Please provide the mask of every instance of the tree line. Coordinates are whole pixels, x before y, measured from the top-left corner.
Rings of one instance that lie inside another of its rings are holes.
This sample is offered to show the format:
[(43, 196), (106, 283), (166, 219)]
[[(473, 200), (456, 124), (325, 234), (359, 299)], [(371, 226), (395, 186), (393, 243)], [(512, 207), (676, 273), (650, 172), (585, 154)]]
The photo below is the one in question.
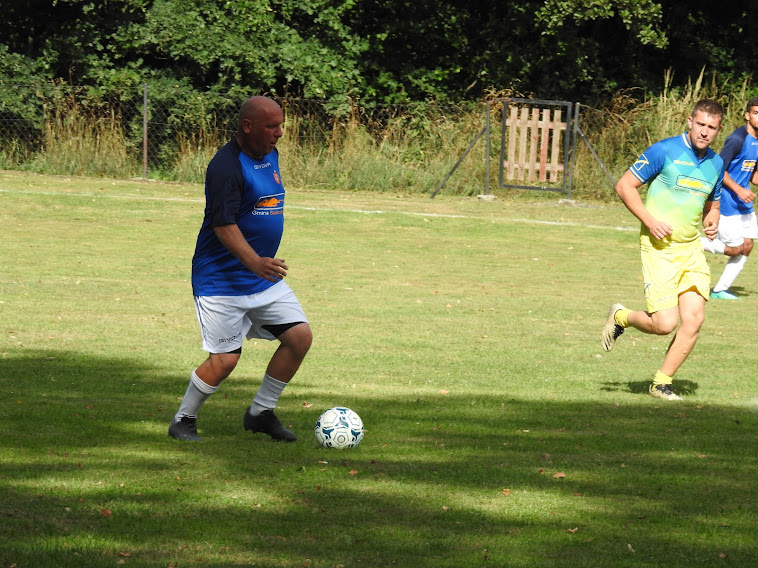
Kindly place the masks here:
[(622, 89), (639, 88), (643, 93), (660, 92), (666, 72), (682, 85), (705, 68), (723, 81), (743, 82), (751, 72), (757, 49), (752, 37), (757, 11), (750, 1), (662, 0), (449, 0), (69, 0), (37, 1), (0, 0), (3, 22), (0, 37), (0, 83), (23, 85), (60, 82), (83, 86), (102, 94), (138, 93), (143, 82), (165, 97), (190, 98), (199, 94), (243, 95), (262, 92), (316, 99), (349, 99), (382, 104), (476, 100), (494, 92), (589, 103), (603, 102)]

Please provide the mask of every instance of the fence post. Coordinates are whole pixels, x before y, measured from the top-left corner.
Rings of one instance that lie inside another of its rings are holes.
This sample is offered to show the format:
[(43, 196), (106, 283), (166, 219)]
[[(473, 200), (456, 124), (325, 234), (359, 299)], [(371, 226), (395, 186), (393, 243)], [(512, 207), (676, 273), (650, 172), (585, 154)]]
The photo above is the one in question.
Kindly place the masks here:
[(475, 145), (478, 140), (486, 133), (487, 129), (487, 124), (482, 129), (476, 136), (466, 149), (452, 168), (448, 173), (444, 179), (432, 194), (430, 198), (432, 199), (436, 196), (452, 175), (457, 168)]
[(570, 157), (569, 164), (568, 187), (567, 198), (570, 199), (573, 186), (573, 178), (575, 166), (576, 146), (579, 126), (580, 108), (580, 103), (576, 102), (574, 106), (574, 110), (570, 137)]
[(143, 178), (147, 181), (148, 155), (148, 104), (147, 85), (145, 82), (143, 85)]
[(491, 101), (486, 101), (486, 149), (485, 160), (486, 164), (485, 171), (485, 195), (489, 195), (490, 175), (490, 119), (490, 115)]

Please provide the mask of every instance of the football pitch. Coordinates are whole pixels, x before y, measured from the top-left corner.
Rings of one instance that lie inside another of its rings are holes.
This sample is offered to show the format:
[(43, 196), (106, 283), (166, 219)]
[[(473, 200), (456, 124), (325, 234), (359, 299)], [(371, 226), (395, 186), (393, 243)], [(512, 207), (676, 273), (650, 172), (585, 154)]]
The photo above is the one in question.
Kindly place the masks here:
[[(290, 445), (243, 431), (242, 420), (275, 345), (264, 341), (246, 341), (240, 365), (199, 413), (200, 445), (169, 439), (166, 431), (193, 369), (203, 360), (189, 282), (190, 262), (204, 204), (201, 186), (0, 172), (0, 408), (0, 568), (129, 567), (468, 568), (745, 567), (758, 565), (758, 393), (755, 330), (758, 319), (758, 260), (749, 261), (733, 289), (742, 301), (709, 301), (699, 342), (673, 383), (683, 402), (654, 400), (645, 393), (670, 339), (628, 330), (609, 354), (602, 351), (599, 334), (612, 301), (643, 308), (636, 221), (620, 203), (566, 203), (554, 194), (488, 201), (473, 198), (329, 192), (288, 187), (285, 232), (279, 256), (290, 266), (288, 278), (311, 321), (315, 341), (299, 373), (280, 399), (277, 414), (300, 438)], [(367, 433), (358, 449), (318, 449), (312, 430), (320, 412), (337, 405), (350, 407), (362, 417)], [(721, 274), (726, 258), (708, 255), (714, 276)]]

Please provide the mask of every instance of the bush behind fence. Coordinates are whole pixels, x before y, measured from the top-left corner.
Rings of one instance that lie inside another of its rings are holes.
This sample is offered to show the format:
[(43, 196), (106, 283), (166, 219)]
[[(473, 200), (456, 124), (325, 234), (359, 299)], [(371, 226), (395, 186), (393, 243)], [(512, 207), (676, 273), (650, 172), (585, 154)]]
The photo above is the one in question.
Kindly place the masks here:
[[(235, 132), (239, 106), (245, 96), (225, 93), (185, 94), (182, 89), (152, 92), (149, 85), (118, 93), (103, 94), (93, 89), (62, 84), (14, 85), (0, 83), (0, 168), (51, 174), (157, 179), (201, 183), (209, 159)], [(432, 193), (480, 131), (485, 121), (485, 102), (440, 106), (430, 102), (404, 105), (371, 105), (360, 101), (348, 102), (288, 98), (280, 100), (285, 112), (284, 136), (279, 145), (287, 184), (331, 189), (421, 193)], [(647, 146), (655, 140), (682, 132), (693, 101), (704, 95), (718, 96), (716, 88), (697, 84), (681, 93), (667, 93), (641, 102), (623, 93), (602, 110), (582, 106), (581, 126), (606, 168), (601, 168), (581, 140), (575, 148), (572, 197), (614, 198), (612, 178), (618, 178)], [(486, 148), (482, 139), (462, 162), (443, 190), (447, 193), (470, 195), (480, 193), (486, 184)], [(499, 157), (500, 139), (496, 131), (502, 118), (502, 104), (493, 108), (490, 156)], [(744, 86), (720, 97), (730, 106), (740, 109), (748, 88)], [(742, 117), (729, 112), (722, 138)], [(493, 161), (488, 187), (497, 186), (498, 167)]]
[[(121, 177), (145, 177), (178, 181), (201, 182), (209, 158), (235, 132), (240, 98), (216, 93), (185, 98), (158, 93), (154, 96), (147, 85), (138, 91), (107, 95), (85, 88), (53, 83), (35, 86), (0, 84), (0, 167), (55, 174)], [(373, 106), (364, 104), (288, 98), (279, 101), (285, 110), (285, 135), (279, 146), (289, 165), (286, 174), (292, 182), (350, 189), (429, 191), (479, 125), (482, 105), (468, 103), (445, 107), (429, 104)], [(464, 170), (458, 190), (469, 188), (478, 166), (473, 166), (468, 176)]]

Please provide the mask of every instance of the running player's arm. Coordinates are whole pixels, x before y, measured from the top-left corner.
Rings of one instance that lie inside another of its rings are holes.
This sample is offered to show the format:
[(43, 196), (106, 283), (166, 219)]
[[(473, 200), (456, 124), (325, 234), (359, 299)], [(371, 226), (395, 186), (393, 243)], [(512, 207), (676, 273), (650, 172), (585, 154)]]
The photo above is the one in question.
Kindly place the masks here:
[(750, 183), (754, 185), (758, 185), (758, 161), (757, 161), (753, 171), (752, 176), (750, 180)]
[(281, 280), (287, 273), (288, 267), (282, 259), (259, 256), (245, 239), (237, 224), (229, 224), (215, 227), (213, 229), (220, 242), (245, 266), (252, 272), (263, 279), (274, 282)]
[[(728, 174), (722, 170), (715, 183), (711, 192), (706, 199), (703, 209), (703, 214), (702, 219), (705, 237), (713, 241), (718, 236), (718, 226), (720, 219), (720, 202), (724, 187)], [(727, 246), (725, 249), (727, 256), (732, 256), (726, 250), (732, 248)], [(731, 178), (728, 179), (733, 182)]]
[(703, 211), (703, 224), (705, 236), (710, 240), (714, 240), (718, 233), (718, 225), (720, 217), (720, 201), (707, 200), (705, 203)]
[(617, 193), (626, 207), (636, 217), (649, 229), (651, 235), (655, 238), (660, 240), (673, 233), (673, 228), (668, 223), (655, 219), (649, 212), (642, 201), (639, 192), (639, 188), (644, 184), (628, 169), (623, 176), (619, 179), (615, 188)]
[[(745, 188), (735, 182), (728, 172), (724, 172), (723, 186), (727, 188), (737, 195), (738, 198), (745, 203), (750, 203), (755, 199), (756, 195), (750, 188)], [(755, 184), (758, 179), (756, 176), (758, 171), (754, 171), (754, 172), (750, 182)]]

